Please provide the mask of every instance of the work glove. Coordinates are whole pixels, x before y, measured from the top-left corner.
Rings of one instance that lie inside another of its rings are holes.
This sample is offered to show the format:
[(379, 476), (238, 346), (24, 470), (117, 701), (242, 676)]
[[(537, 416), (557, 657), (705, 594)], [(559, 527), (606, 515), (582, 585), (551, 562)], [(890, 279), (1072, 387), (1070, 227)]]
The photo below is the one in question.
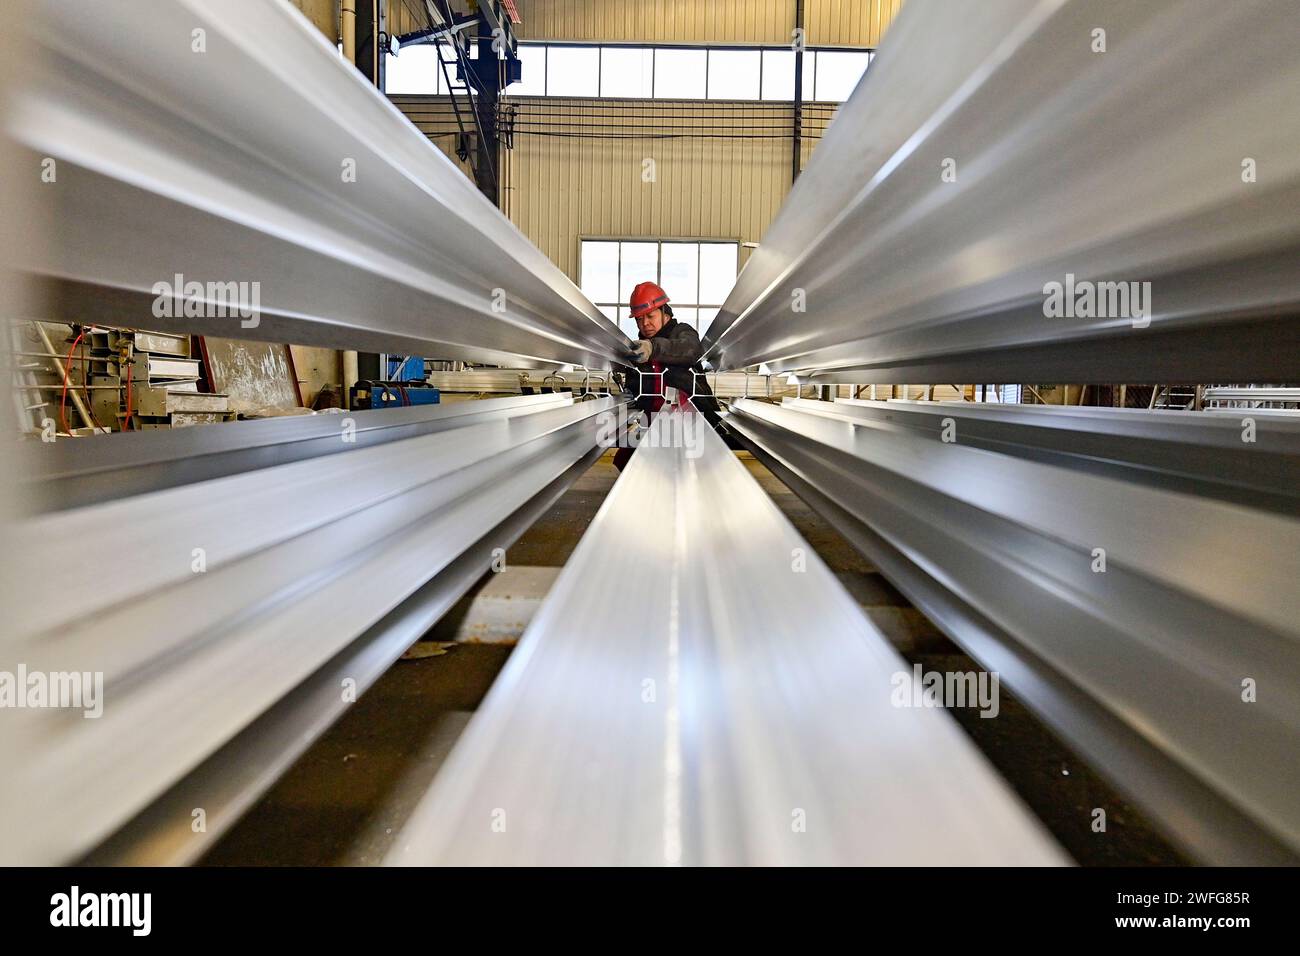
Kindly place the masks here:
[(629, 354), (633, 362), (638, 365), (644, 364), (650, 361), (652, 353), (652, 344), (650, 340), (639, 340), (633, 344)]
[(636, 447), (642, 434), (649, 426), (648, 415), (639, 411), (631, 416), (628, 422), (628, 443), (630, 447)]

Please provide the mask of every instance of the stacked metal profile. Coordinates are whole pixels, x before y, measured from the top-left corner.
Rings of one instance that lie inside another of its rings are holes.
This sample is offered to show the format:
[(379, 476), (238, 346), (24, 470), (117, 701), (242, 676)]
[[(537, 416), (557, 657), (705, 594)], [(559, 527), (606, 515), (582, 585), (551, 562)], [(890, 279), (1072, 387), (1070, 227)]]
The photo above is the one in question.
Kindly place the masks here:
[(1258, 386), (1239, 387), (1227, 386), (1217, 386), (1204, 389), (1203, 400), (1209, 408), (1239, 408), (1263, 410), (1274, 409), (1294, 409), (1300, 405), (1300, 387), (1280, 387)]
[(1064, 856), (951, 718), (940, 710), (897, 706), (897, 686), (912, 686), (912, 671), (699, 414), (673, 411), (657, 417), (430, 791), (403, 831), (389, 862), (400, 864), (518, 865), (1055, 864)]
[[(547, 396), (455, 407), (221, 426), (180, 433), (116, 436), (112, 445), (32, 444), (4, 457), (0, 479), (18, 484), (5, 499), (4, 629), (0, 667), (104, 674), (110, 705), (93, 721), (58, 711), (7, 711), (0, 722), (1, 806), (12, 831), (0, 851), (8, 862), (67, 862), (94, 850), (96, 860), (167, 862), (191, 859), (342, 709), (341, 681), (357, 693), (433, 621), (595, 456), (597, 421), (618, 402)], [(173, 0), (159, 4), (46, 0), (14, 11), (25, 66), (6, 71), (4, 149), (33, 174), (30, 212), (5, 247), (5, 276), (33, 287), (23, 317), (526, 364), (544, 362), (607, 366), (626, 340), (608, 320), (288, 4), (248, 0)], [(191, 827), (194, 807), (206, 808), (206, 828)]]
[(1300, 741), (1300, 454), (1300, 420), (1270, 416), (1244, 422), (1240, 414), (881, 402), (787, 400), (781, 407), (748, 400), (733, 403), (728, 425), (787, 484), (822, 513), (928, 615), (1139, 803), (1194, 857), (1220, 863), (1294, 861), (1300, 854), (1300, 810), (1294, 764)]
[[(283, 434), (279, 445), (263, 446), (260, 422), (211, 427), (226, 445), (198, 464), (214, 477), (179, 483), (158, 464), (177, 459), (192, 431), (123, 435), (107, 475), (92, 461), (73, 466), (52, 491), (70, 506), (31, 518), (8, 530), (7, 547), (27, 558), (20, 603), (8, 609), (1, 667), (11, 673), (102, 672), (106, 702), (98, 719), (58, 710), (10, 711), (0, 723), (0, 747), (8, 767), (0, 794), (0, 816), (20, 822), (3, 843), (5, 862), (72, 861), (125, 827), (95, 860), (171, 863), (195, 858), (345, 706), (429, 627), (549, 503), (598, 456), (597, 431), (617, 402), (610, 398), (575, 404), (568, 396), (540, 396), (415, 410), (389, 427), (389, 411), (332, 416), (325, 422), (284, 422), (315, 447), (306, 452)], [(387, 429), (389, 441), (354, 444), (358, 423)], [(302, 459), (250, 469), (248, 456), (260, 451)], [(119, 475), (131, 495), (100, 501)], [(207, 826), (195, 833), (190, 813), (203, 807)]]
[(15, 266), (40, 281), (49, 314), (59, 319), (91, 316), (103, 325), (225, 335), (238, 338), (518, 364), (523, 360), (606, 367), (627, 340), (610, 321), (372, 86), (367, 85), (292, 5), (261, 0), (169, 0), (165, 2), (42, 0), (31, 18), (19, 18), (34, 56), (15, 89), (6, 128), (34, 172), (51, 162), (58, 180), (34, 191), (52, 230), (49, 243), (30, 242), (17, 249)]
[[(845, 107), (715, 324), (709, 347), (727, 370), (762, 364), (822, 381), (1295, 381), (1300, 284), (1300, 132), (1284, 121), (1300, 92), (1294, 18), (1286, 0), (1112, 2), (994, 0), (963, 20), (939, 0), (909, 0), (865, 83)], [(113, 704), (98, 721), (59, 711), (6, 712), (0, 722), (6, 862), (191, 860), (342, 707), (345, 679), (359, 690), (421, 632), (596, 451), (600, 416), (616, 403), (544, 397), (521, 404), (420, 410), (347, 443), (344, 418), (114, 437), (111, 451), (34, 447), (0, 462), (6, 528), (4, 669), (103, 670)], [(403, 841), (398, 861), (699, 862), (1056, 862), (1058, 853), (942, 713), (888, 706), (896, 658), (811, 553), (796, 573), (797, 536), (707, 430), (698, 444), (642, 448)], [(1220, 863), (1297, 856), (1297, 536), (1294, 432), (1261, 414), (1248, 434), (1241, 420), (1079, 415), (762, 403), (738, 401), (730, 421), (763, 458), (836, 523), (939, 623), (1159, 817), (1189, 853)], [(59, 187), (40, 192), (56, 241), (15, 243), (5, 267), (40, 282), (47, 299), (30, 314), (279, 341), (502, 361), (608, 366), (624, 342), (615, 328), (286, 5), (251, 0), (47, 1), (26, 45), (46, 57), (22, 76), (6, 126), (22, 162), (56, 161)], [(1150, 322), (1046, 318), (1042, 289), (1065, 279), (1152, 281)], [(152, 314), (157, 284), (179, 276), (201, 282), (260, 282), (257, 322)], [(12, 520), (12, 464), (50, 476), (42, 512)], [(1105, 13), (1107, 52), (1092, 53), (1093, 28)]]
[[(578, 394), (618, 391), (619, 387), (609, 371), (590, 371), (582, 369), (539, 370), (492, 368), (449, 372), (431, 372), (427, 380), (442, 391), (477, 394), (514, 393), (548, 390), (572, 390)], [(715, 396), (722, 397), (753, 397), (776, 398), (787, 396), (798, 397), (800, 387), (787, 381), (787, 376), (760, 375), (743, 372), (711, 372), (697, 374), (697, 382), (706, 382)]]
[[(861, 383), (1294, 381), (1300, 335), (1300, 125), (1293, 121), (1300, 94), (1300, 23), (1292, 0), (994, 0), (960, 13), (947, 0), (908, 0), (867, 75), (832, 124), (709, 330), (710, 355), (726, 370), (764, 363), (773, 371), (797, 371), (812, 381)], [(1045, 308), (1050, 283), (1091, 291), (1143, 294), (1142, 310), (1129, 295), (1129, 315)]]
[[(841, 112), (710, 330), (709, 353), (726, 369), (761, 363), (813, 382), (1098, 381), (1289, 381), (1300, 373), (1300, 129), (1283, 120), (1300, 100), (1299, 20), (1286, 0), (1100, 3), (1077, 0), (998, 0), (954, 26), (951, 4), (910, 0), (871, 72)], [(1190, 856), (1220, 863), (1295, 860), (1300, 854), (1300, 654), (1299, 432), (1280, 412), (1230, 415), (788, 401), (784, 405), (734, 402), (728, 425), (786, 482), (831, 520), (928, 614), (1148, 810)], [(1052, 313), (1051, 284), (1141, 289), (1145, 308), (1125, 314)]]

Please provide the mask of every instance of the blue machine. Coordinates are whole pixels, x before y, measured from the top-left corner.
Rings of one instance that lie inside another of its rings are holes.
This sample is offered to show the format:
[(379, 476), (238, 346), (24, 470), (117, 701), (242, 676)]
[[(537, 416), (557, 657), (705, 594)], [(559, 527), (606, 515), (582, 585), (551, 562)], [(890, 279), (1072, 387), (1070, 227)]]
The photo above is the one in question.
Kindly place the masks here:
[(385, 381), (392, 382), (422, 382), (425, 378), (424, 358), (420, 356), (401, 356), (389, 354), (386, 358)]
[(350, 390), (350, 408), (360, 410), (431, 405), (440, 403), (440, 393), (437, 388), (423, 382), (385, 381), (362, 380), (357, 382)]

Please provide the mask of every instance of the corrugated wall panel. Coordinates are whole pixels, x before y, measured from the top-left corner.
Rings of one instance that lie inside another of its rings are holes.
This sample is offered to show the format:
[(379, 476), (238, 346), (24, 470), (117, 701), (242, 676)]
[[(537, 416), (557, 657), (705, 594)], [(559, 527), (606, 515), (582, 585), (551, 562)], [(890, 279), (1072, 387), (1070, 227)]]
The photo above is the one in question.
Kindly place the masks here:
[[(516, 26), (516, 35), (527, 40), (624, 42), (629, 43), (789, 44), (795, 20), (795, 0), (578, 0), (516, 0), (522, 23)], [(809, 44), (836, 46), (875, 46), (902, 5), (902, 0), (805, 0), (805, 22)], [(424, 27), (423, 0), (388, 0), (388, 28), (396, 36)], [(297, 5), (317, 3), (321, 0), (291, 0)]]
[[(790, 42), (795, 16), (795, 0), (617, 0), (517, 0), (522, 22), (515, 30), (523, 39), (658, 43), (745, 44), (749, 43), (782, 44)], [(805, 0), (805, 24), (810, 45), (875, 46), (900, 7), (902, 0)]]
[[(425, 11), (425, 0), (386, 0), (386, 12), (388, 30), (393, 36), (427, 28), (428, 17)], [(478, 9), (475, 0), (451, 0), (451, 8), (454, 14), (466, 14)], [(369, 0), (357, 0), (360, 4), (368, 6)], [(441, 4), (434, 4), (436, 10)]]
[(522, 21), (515, 29), (521, 39), (619, 42), (720, 44), (724, 43), (783, 44), (789, 42), (794, 19), (793, 0), (639, 0), (635, 2), (620, 0), (516, 0)]
[(808, 44), (816, 46), (876, 46), (901, 7), (903, 0), (807, 0), (805, 11)]
[(332, 43), (338, 43), (339, 0), (288, 0), (291, 4), (303, 13), (326, 37)]
[[(414, 125), (422, 132), (469, 177), (473, 178), (472, 168), (467, 162), (463, 162), (455, 155), (458, 129), (449, 96), (402, 95), (389, 97)], [(472, 130), (473, 117), (465, 113), (466, 126)]]
[[(386, 15), (387, 28), (390, 34), (396, 36), (425, 29), (429, 23), (425, 10), (424, 0), (387, 0)], [(464, 11), (464, 4), (453, 3), (453, 9)]]
[[(726, 238), (752, 242), (760, 240), (788, 191), (791, 179), (791, 108), (786, 104), (572, 99), (518, 99), (513, 150), (502, 151), (502, 210), (567, 274), (577, 282), (580, 237)], [(454, 154), (454, 121), (446, 97), (394, 96), (399, 108), (448, 155)], [(655, 181), (642, 182), (646, 159), (654, 160)]]
[[(790, 182), (790, 108), (756, 104), (563, 100), (535, 100), (520, 103), (513, 150), (508, 159), (508, 215), (576, 282), (580, 237), (696, 237), (759, 241), (788, 191)], [(654, 181), (642, 181), (646, 160), (654, 160)]]
[(838, 109), (830, 104), (806, 104), (803, 110), (800, 169), (806, 169), (814, 150)]

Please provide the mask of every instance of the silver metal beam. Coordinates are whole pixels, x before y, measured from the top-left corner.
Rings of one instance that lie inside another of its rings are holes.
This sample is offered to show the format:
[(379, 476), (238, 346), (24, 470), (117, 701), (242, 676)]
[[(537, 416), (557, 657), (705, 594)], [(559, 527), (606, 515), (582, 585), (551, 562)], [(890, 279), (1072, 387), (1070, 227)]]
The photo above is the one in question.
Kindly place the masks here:
[(389, 857), (395, 864), (1055, 864), (1066, 858), (950, 717), (940, 710), (894, 706), (896, 674), (910, 684), (912, 672), (711, 428), (688, 426), (699, 417), (675, 412), (658, 416)]
[[(1143, 0), (1001, 0), (956, 8), (943, 0), (908, 0), (861, 85), (841, 110), (709, 330), (709, 357), (728, 370), (764, 363), (771, 371), (801, 371), (813, 382), (1287, 381), (1296, 377), (1300, 332), (1300, 125), (1288, 121), (1300, 96), (1300, 25), (1291, 0)], [(1149, 317), (1124, 313), (1118, 301), (1093, 318), (1080, 308), (1049, 317), (1048, 285), (1075, 283), (1149, 283)]]
[[(31, 171), (32, 195), (56, 228), (48, 243), (31, 242), (16, 251), (16, 268), (44, 283), (45, 300), (38, 317), (92, 317), (103, 324), (513, 364), (522, 360), (606, 367), (627, 340), (535, 246), (528, 240), (289, 4), (250, 0), (169, 0), (165, 2), (44, 0), (36, 17), (17, 21), (34, 52), (33, 67), (18, 79), (5, 125)], [(215, 283), (248, 284), (231, 293), (248, 315), (222, 315)], [(55, 182), (40, 183), (46, 158), (54, 162)], [(154, 304), (175, 305), (190, 315), (160, 315)]]
[(13, 454), (25, 488), (36, 510), (51, 511), (80, 507), (306, 459), (360, 449), (501, 418), (503, 413), (524, 413), (568, 406), (573, 400), (565, 394), (505, 397), (480, 401), (224, 423), (220, 429), (192, 428), (120, 433), (110, 442), (19, 443)]
[(524, 387), (531, 390), (552, 389), (565, 389), (607, 391), (616, 388), (608, 371), (588, 372), (584, 369), (571, 370), (565, 369), (483, 368), (458, 371), (434, 371), (427, 376), (427, 381), (444, 392), (470, 394), (519, 394)]
[[(0, 850), (4, 863), (69, 862), (109, 838), (286, 699), (325, 692), (302, 689), (329, 665), (361, 658), (373, 674), (377, 658), (356, 640), (368, 632), (391, 661), (402, 644), (452, 600), (487, 563), (487, 535), (495, 528), (510, 529), (544, 495), (592, 455), (604, 417), (618, 408), (613, 398), (577, 403), (563, 396), (531, 409), (506, 408), (458, 428), (31, 517), (7, 529), (7, 546), (22, 557), (11, 593), (22, 596), (7, 608), (0, 668), (10, 673), (103, 673), (104, 707), (97, 720), (66, 709), (7, 710), (0, 724), (0, 754), (7, 769), (0, 793), (0, 814), (12, 827)], [(194, 807), (218, 809), (236, 801), (217, 775), (210, 777), (205, 799), (145, 828), (180, 832)], [(258, 739), (261, 757), (243, 771), (266, 783), (258, 768), (284, 759), (304, 738)], [(298, 711), (283, 727), (323, 727), (336, 708)], [(426, 584), (450, 568), (457, 587)], [(473, 569), (455, 562), (476, 548)], [(359, 693), (367, 674), (350, 674)], [(336, 696), (350, 689), (330, 679)]]
[[(184, 865), (196, 862), (351, 704), (339, 691), (350, 680), (359, 696), (413, 643), (421, 638), (473, 585), (493, 563), (495, 549), (510, 547), (604, 451), (596, 446), (503, 522), (491, 529), (410, 596), (179, 781), (79, 862), (91, 866)], [(196, 834), (191, 811), (198, 805), (206, 810), (206, 828)]]
[[(428, 381), (445, 392), (479, 394), (490, 393), (519, 393), (521, 388), (538, 389), (545, 388), (600, 392), (619, 389), (609, 372), (594, 372), (589, 374), (583, 369), (553, 371), (516, 368), (494, 368), (429, 373)], [(758, 397), (775, 398), (787, 396), (799, 397), (799, 386), (788, 381), (787, 375), (767, 375), (712, 371), (697, 374), (698, 380), (707, 383), (715, 396), (722, 398)]]
[(1217, 386), (1205, 388), (1203, 395), (1203, 401), (1264, 402), (1271, 402), (1295, 405), (1300, 403), (1300, 387), (1241, 387)]
[[(1099, 408), (1095, 407), (838, 399), (832, 409), (848, 419), (941, 440), (948, 422), (962, 445), (1149, 486), (1300, 516), (1300, 420), (1271, 416), (1249, 417), (1237, 412)], [(827, 410), (826, 403), (787, 401), (786, 407), (816, 412)]]
[[(955, 408), (934, 407), (925, 423), (860, 403), (789, 402), (779, 406), (744, 400), (733, 404), (727, 425), (790, 487), (826, 517), (923, 611), (1104, 772), (1194, 857), (1214, 863), (1293, 862), (1300, 857), (1300, 803), (1294, 756), (1300, 749), (1300, 591), (1300, 520), (1289, 514), (1252, 507), (1256, 487), (1224, 487), (1218, 475), (1199, 476), (1222, 492), (1217, 501), (1195, 493), (1198, 465), (1224, 453), (1199, 438), (1219, 425), (1200, 416), (1165, 416), (1157, 426), (1164, 448), (1150, 453), (1134, 442), (1084, 443), (1077, 453), (1111, 459), (1095, 469), (1077, 468), (1075, 415), (989, 407), (981, 417), (959, 418)], [(1300, 482), (1294, 420), (1259, 420), (1255, 443), (1241, 446), (1242, 463), (1260, 462), (1263, 479), (1291, 498)], [(1177, 491), (1140, 472), (1148, 468), (1177, 475)], [(1114, 412), (1111, 437), (1131, 429), (1133, 415)]]

